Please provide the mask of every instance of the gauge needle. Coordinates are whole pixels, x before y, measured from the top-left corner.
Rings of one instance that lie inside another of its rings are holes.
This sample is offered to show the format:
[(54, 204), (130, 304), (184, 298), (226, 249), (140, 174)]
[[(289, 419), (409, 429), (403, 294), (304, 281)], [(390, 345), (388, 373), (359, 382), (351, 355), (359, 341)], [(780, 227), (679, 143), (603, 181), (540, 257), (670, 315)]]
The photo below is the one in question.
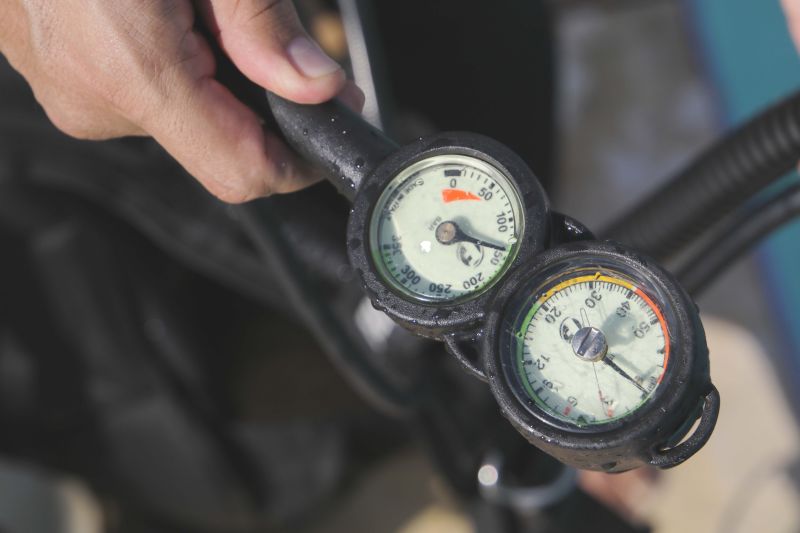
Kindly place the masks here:
[(483, 241), (467, 234), (453, 221), (444, 221), (436, 229), (435, 234), (438, 241), (442, 244), (448, 245), (459, 242), (469, 242), (478, 246), (490, 248), (501, 251), (505, 251), (506, 247), (496, 244)]
[(592, 362), (592, 366), (594, 373), (596, 383), (599, 396), (599, 399), (601, 403), (601, 409), (608, 414), (608, 410), (605, 404), (605, 399), (600, 386), (599, 379), (597, 375), (596, 367), (596, 363)]
[(589, 327), (590, 325), (587, 311), (582, 307), (580, 311), (581, 317), (583, 327)]
[(621, 376), (630, 382), (639, 389), (642, 393), (646, 395), (647, 391), (633, 378), (615, 363), (607, 357), (603, 357), (602, 361)]

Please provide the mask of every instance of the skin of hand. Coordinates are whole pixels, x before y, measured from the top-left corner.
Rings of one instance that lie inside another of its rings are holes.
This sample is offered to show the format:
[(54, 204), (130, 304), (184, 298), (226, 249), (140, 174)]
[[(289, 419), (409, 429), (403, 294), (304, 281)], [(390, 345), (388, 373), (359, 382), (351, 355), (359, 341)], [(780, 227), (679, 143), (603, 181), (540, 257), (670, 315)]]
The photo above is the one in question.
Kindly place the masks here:
[(790, 32), (797, 48), (800, 49), (800, 0), (781, 0), (787, 19)]
[(216, 65), (210, 44), (197, 30), (197, 24), (204, 24), (236, 67), (253, 82), (298, 103), (320, 103), (338, 95), (349, 106), (359, 110), (363, 105), (363, 93), (346, 79), (344, 71), (320, 49), (304, 30), (290, 0), (0, 0), (0, 51), (25, 78), (52, 122), (62, 131), (76, 138), (99, 140), (131, 135), (152, 136), (216, 197), (234, 204), (275, 193), (295, 191), (315, 181), (314, 177), (274, 134), (263, 129), (260, 119), (214, 78)]

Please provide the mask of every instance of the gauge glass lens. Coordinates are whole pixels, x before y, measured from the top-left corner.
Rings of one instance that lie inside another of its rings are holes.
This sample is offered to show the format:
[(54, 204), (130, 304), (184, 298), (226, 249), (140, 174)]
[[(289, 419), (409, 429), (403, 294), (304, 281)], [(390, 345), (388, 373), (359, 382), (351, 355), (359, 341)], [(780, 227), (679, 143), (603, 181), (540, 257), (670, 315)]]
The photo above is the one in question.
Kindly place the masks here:
[(371, 216), (370, 239), (373, 261), (383, 278), (396, 292), (420, 301), (445, 301), (466, 300), (482, 293), (499, 279), (516, 257), (524, 226), (523, 212), (517, 188), (504, 173), (481, 159), (460, 155), (437, 155), (411, 165), (398, 174), (385, 189)]
[(581, 269), (554, 276), (530, 297), (518, 316), (515, 327), (516, 347), (514, 366), (523, 394), (548, 415), (580, 427), (604, 424), (631, 414), (653, 397), (665, 374), (668, 365), (670, 344), (669, 331), (663, 312), (647, 292), (625, 275), (608, 269)]

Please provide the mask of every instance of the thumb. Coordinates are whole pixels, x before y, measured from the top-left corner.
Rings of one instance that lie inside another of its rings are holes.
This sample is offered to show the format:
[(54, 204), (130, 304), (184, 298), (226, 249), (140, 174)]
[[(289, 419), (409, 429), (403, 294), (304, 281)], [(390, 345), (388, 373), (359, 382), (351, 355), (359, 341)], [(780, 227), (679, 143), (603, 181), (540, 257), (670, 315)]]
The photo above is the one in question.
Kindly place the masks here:
[(331, 99), (341, 90), (345, 82), (345, 73), (339, 65), (325, 54), (308, 35), (302, 26), (291, 0), (241, 0), (234, 2), (227, 0), (205, 0), (199, 3), (202, 15), (224, 50), (239, 70), (253, 82), (283, 97), (300, 103), (313, 104)]

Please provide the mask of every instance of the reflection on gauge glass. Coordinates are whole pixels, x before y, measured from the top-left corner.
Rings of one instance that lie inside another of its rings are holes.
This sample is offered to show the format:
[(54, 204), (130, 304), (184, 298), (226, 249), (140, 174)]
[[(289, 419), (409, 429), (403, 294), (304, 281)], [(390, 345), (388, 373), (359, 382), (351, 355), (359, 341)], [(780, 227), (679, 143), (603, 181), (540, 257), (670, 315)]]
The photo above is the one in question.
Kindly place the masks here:
[(392, 179), (382, 194), (373, 212), (370, 224), (370, 245), (374, 264), (386, 282), (401, 295), (424, 301), (446, 301), (465, 300), (481, 294), (502, 276), (516, 257), (524, 228), (523, 211), (517, 188), (509, 178), (491, 164), (473, 157), (452, 154), (433, 156), (409, 166)]
[(665, 375), (669, 360), (670, 344), (669, 328), (662, 309), (641, 284), (620, 272), (607, 268), (573, 269), (552, 276), (521, 304), (517, 311), (514, 325), (513, 364), (509, 365), (516, 373), (517, 395), (530, 400), (549, 416), (579, 427), (599, 425), (614, 421), (635, 412), (654, 396)]

